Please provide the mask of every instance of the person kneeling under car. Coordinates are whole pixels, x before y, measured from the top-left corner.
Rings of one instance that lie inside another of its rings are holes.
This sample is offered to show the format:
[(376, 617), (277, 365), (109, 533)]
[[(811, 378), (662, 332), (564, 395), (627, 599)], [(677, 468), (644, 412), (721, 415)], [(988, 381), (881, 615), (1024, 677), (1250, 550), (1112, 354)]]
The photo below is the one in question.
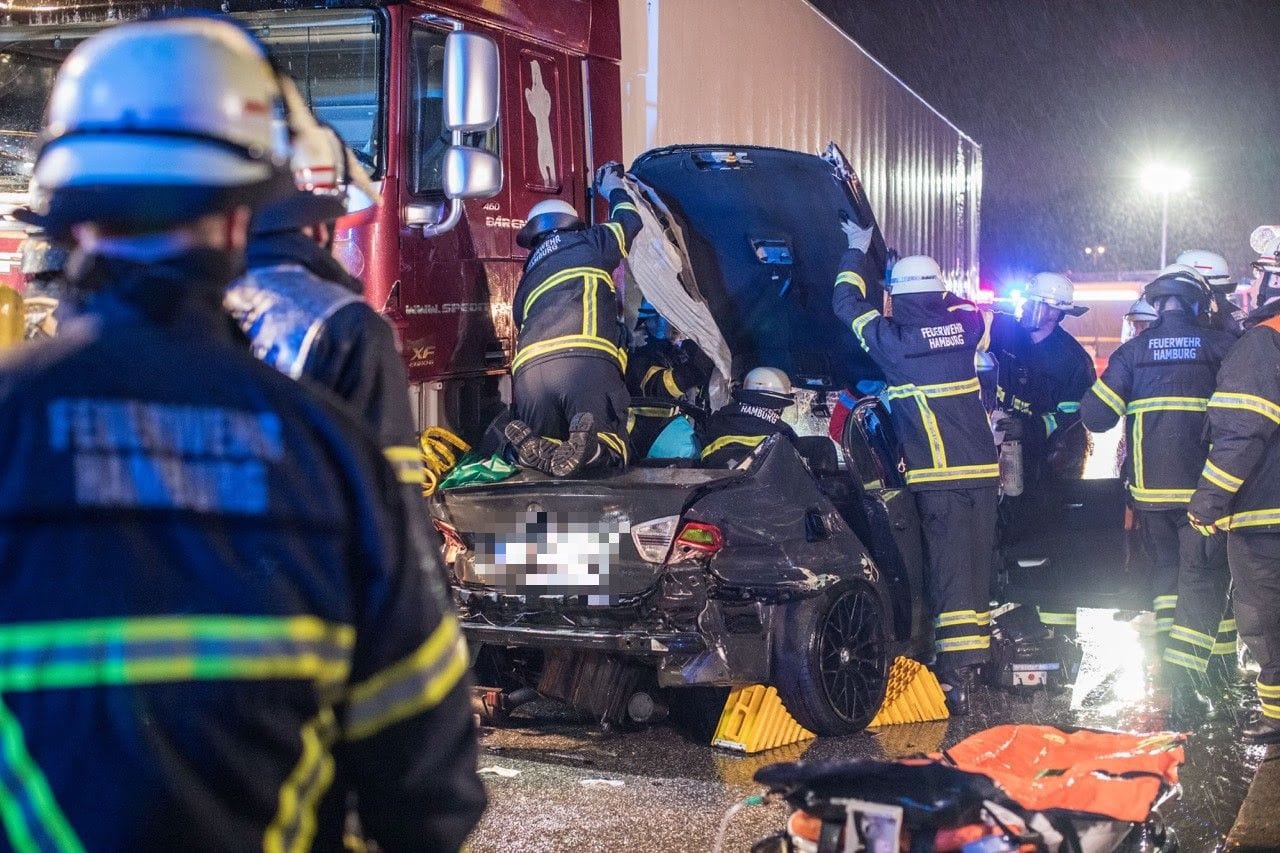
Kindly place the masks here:
[(642, 342), (631, 349), (625, 376), (631, 399), (628, 423), (631, 445), (638, 457), (665, 458), (681, 457), (696, 458), (700, 450), (692, 437), (692, 423), (681, 413), (680, 404), (695, 401), (704, 390), (714, 371), (714, 363), (692, 339), (686, 338), (647, 301), (640, 306), (635, 332)]
[(618, 301), (611, 271), (621, 263), (643, 223), (624, 185), (622, 168), (609, 162), (596, 173), (597, 191), (609, 201), (610, 220), (588, 228), (572, 206), (556, 198), (535, 204), (516, 238), (519, 245), (530, 250), (513, 302), (513, 319), (518, 328), (517, 345), (512, 364), (514, 418), (503, 430), (521, 465), (565, 478), (585, 469), (626, 466), (629, 455), (626, 421), (630, 399), (623, 376), (626, 360), (621, 327), (617, 322)]
[(794, 395), (790, 379), (784, 371), (770, 367), (757, 367), (746, 374), (742, 388), (733, 392), (733, 401), (718, 409), (708, 420), (704, 428), (702, 462), (707, 467), (735, 468), (768, 437), (782, 434), (794, 444), (797, 435), (782, 418), (783, 412), (794, 403)]

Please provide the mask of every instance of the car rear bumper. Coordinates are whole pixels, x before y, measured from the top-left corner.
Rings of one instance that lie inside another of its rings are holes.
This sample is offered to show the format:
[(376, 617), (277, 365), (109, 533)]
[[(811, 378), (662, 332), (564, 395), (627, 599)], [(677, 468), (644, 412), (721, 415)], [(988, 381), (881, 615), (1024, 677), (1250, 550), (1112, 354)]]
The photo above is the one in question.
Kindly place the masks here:
[(515, 626), (498, 626), (486, 623), (463, 622), (464, 635), (472, 642), (503, 646), (519, 646), (543, 648), (568, 648), (604, 652), (623, 653), (631, 656), (660, 658), (675, 654), (696, 654), (707, 649), (705, 639), (699, 634), (691, 632), (644, 632), (620, 630)]

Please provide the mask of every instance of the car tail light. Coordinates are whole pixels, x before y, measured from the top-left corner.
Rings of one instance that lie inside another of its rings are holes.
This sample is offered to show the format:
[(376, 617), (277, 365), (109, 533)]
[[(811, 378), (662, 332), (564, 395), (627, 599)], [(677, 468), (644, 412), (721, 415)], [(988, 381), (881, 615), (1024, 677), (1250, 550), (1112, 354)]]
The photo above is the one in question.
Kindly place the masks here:
[(672, 515), (632, 525), (631, 530), (632, 539), (637, 551), (642, 559), (648, 562), (660, 564), (664, 562), (670, 550), (679, 522), (679, 516)]
[(672, 549), (670, 563), (678, 563), (690, 560), (709, 557), (723, 549), (723, 535), (716, 525), (700, 522), (688, 522), (681, 529)]
[(433, 524), (444, 539), (445, 547), (446, 561), (451, 561), (458, 551), (467, 551), (465, 542), (456, 527), (438, 519), (432, 519)]

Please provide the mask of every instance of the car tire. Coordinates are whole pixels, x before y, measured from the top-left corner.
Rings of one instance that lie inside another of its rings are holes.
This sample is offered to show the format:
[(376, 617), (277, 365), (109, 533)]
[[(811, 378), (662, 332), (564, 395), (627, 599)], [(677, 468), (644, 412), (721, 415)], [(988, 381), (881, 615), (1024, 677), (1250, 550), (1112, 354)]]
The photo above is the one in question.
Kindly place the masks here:
[(820, 736), (850, 735), (865, 729), (883, 702), (890, 660), (883, 611), (877, 592), (868, 584), (855, 581), (841, 581), (819, 595), (789, 605), (780, 624), (781, 630), (773, 645), (773, 683), (787, 709), (800, 725)]

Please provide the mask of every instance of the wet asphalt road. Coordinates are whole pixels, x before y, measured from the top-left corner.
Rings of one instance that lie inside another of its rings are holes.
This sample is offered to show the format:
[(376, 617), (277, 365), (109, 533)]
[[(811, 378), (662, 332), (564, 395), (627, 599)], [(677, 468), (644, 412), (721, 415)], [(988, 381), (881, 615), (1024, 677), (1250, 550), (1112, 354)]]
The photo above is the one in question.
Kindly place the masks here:
[[(1074, 689), (1054, 694), (1042, 689), (1016, 693), (984, 688), (976, 694), (970, 716), (943, 722), (890, 727), (845, 738), (821, 739), (746, 757), (705, 746), (677, 726), (664, 724), (633, 732), (606, 732), (549, 701), (521, 710), (509, 725), (484, 730), (480, 763), (492, 802), (470, 845), (474, 851), (711, 851), (722, 816), (734, 802), (763, 791), (751, 781), (753, 773), (764, 764), (807, 758), (884, 758), (936, 751), (990, 725), (1017, 722), (1153, 731), (1170, 728), (1167, 692), (1156, 687), (1151, 615), (1111, 610), (1081, 611), (1080, 634), (1086, 656)], [(1164, 807), (1164, 815), (1179, 835), (1182, 851), (1211, 851), (1232, 825), (1264, 749), (1242, 746), (1235, 734), (1241, 710), (1193, 728), (1182, 775), (1182, 798)], [(729, 824), (724, 850), (742, 851), (782, 825), (786, 806), (771, 804), (743, 808)], [(1250, 693), (1241, 687), (1230, 705), (1240, 709)]]

